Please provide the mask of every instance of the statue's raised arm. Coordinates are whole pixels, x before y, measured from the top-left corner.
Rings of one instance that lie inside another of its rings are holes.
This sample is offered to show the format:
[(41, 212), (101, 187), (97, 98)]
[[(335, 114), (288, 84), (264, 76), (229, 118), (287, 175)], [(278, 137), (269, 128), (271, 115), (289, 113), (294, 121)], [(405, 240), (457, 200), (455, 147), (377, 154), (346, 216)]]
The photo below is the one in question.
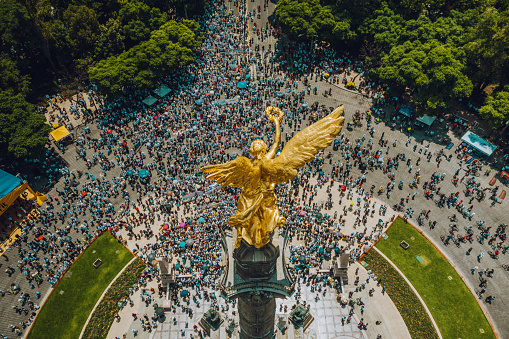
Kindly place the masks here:
[[(281, 139), (281, 132), (280, 123), (283, 118), (284, 114), (280, 109), (272, 106), (270, 106), (265, 109), (266, 116), (269, 120), (275, 124), (275, 132), (276, 132), (273, 146), (270, 149), (267, 153), (265, 159), (269, 160), (274, 158), (279, 147)], [(277, 114), (278, 115), (273, 115), (273, 112)]]

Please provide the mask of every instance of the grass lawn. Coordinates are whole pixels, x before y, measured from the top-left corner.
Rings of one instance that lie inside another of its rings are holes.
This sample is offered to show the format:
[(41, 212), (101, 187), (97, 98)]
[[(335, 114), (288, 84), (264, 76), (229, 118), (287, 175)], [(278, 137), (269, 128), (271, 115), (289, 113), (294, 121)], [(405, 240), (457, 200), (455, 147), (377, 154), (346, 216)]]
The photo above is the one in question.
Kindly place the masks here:
[(416, 295), (400, 274), (375, 250), (371, 250), (362, 260), (367, 263), (366, 269), (372, 270), (381, 281), (382, 286), (386, 286), (387, 292), (397, 308), (403, 319), (412, 339), (437, 339), (439, 338), (431, 321), (424, 308)]
[[(104, 290), (123, 267), (132, 259), (133, 255), (109, 233), (105, 232), (92, 243), (70, 269), (55, 288), (51, 295), (40, 311), (29, 337), (31, 339), (52, 339), (65, 338), (74, 339), (78, 338), (89, 315)], [(103, 261), (102, 265), (96, 269), (92, 264), (98, 257)]]
[(137, 258), (129, 265), (111, 286), (105, 294), (103, 298), (94, 312), (83, 334), (83, 338), (92, 339), (106, 338), (114, 319), (114, 316), (120, 309), (118, 302), (123, 298), (129, 299), (129, 288), (135, 284), (141, 276), (146, 266), (141, 260)]
[[(388, 240), (381, 239), (376, 246), (382, 252), (398, 267), (417, 290), (429, 309), (441, 332), (443, 338), (452, 339), (459, 338), (463, 339), (474, 338), (495, 338), (491, 328), (487, 320), (473, 295), (457, 273), (449, 263), (424, 236), (399, 217), (387, 232)], [(411, 246), (405, 251), (399, 244), (404, 240)], [(422, 262), (418, 262), (417, 256), (421, 258)]]

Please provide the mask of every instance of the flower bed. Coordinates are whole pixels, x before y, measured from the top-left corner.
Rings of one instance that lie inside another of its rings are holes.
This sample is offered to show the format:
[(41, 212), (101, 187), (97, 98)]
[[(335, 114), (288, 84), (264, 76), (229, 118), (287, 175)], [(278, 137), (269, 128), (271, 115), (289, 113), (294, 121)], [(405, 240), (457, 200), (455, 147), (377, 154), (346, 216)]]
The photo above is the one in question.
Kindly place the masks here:
[(400, 313), (410, 333), (412, 339), (433, 339), (438, 337), (432, 323), (420, 301), (406, 282), (396, 270), (381, 256), (376, 251), (372, 250), (362, 258), (368, 265), (367, 269), (370, 269), (377, 275), (378, 279), (382, 279), (382, 285), (386, 285), (386, 290), (388, 294)]
[(111, 286), (106, 293), (94, 312), (83, 334), (83, 338), (106, 338), (114, 319), (115, 314), (120, 310), (118, 303), (122, 298), (129, 298), (129, 287), (131, 287), (137, 282), (146, 266), (141, 260), (137, 258), (131, 263)]

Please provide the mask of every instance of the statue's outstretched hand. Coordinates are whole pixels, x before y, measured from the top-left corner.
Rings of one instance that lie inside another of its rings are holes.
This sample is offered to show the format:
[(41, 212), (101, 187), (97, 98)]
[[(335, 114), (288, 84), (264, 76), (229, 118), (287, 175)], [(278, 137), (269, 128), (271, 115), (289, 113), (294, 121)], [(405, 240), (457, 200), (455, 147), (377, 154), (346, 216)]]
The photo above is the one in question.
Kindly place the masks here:
[[(276, 119), (279, 123), (283, 118), (284, 114), (283, 111), (278, 108), (271, 106), (270, 106), (266, 108), (265, 113), (266, 111), (266, 116), (271, 122), (276, 123)], [(274, 113), (278, 114), (276, 115), (272, 114)]]

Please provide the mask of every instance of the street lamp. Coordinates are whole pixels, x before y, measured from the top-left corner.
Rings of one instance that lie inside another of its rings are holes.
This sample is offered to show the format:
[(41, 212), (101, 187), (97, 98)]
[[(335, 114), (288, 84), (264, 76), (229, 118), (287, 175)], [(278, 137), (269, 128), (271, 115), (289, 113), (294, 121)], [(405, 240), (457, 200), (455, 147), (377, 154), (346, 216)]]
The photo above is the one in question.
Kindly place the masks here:
[(314, 54), (315, 48), (316, 50), (315, 46), (318, 36), (316, 33), (313, 37), (313, 39), (311, 45), (311, 49), (313, 50), (311, 50)]

